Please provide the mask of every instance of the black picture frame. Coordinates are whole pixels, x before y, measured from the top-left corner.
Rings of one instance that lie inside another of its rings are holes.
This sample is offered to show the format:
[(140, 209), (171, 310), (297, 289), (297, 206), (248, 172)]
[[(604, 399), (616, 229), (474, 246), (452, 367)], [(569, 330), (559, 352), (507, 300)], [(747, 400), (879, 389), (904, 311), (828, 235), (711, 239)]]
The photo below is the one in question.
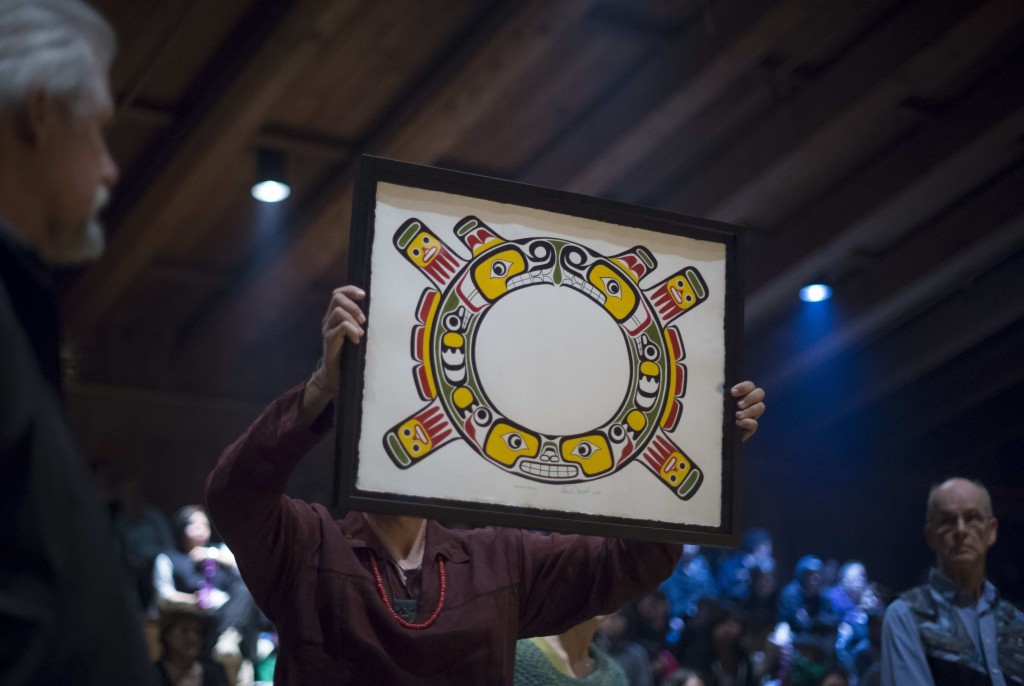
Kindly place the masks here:
[[(342, 385), (336, 404), (337, 434), (332, 505), (336, 512), (361, 511), (414, 516), (473, 525), (490, 525), (648, 540), (731, 547), (738, 545), (740, 434), (732, 418), (736, 406), (727, 389), (740, 380), (742, 344), (743, 291), (739, 233), (732, 225), (603, 199), (482, 176), (363, 155), (358, 163), (353, 199), (347, 281), (362, 288), (367, 294), (362, 306), (366, 314), (368, 336), (374, 325), (372, 250), (375, 235), (378, 188), (381, 183), (495, 202), (718, 244), (724, 247), (725, 288), (724, 301), (724, 374), (721, 396), (721, 493), (718, 525), (692, 524), (521, 506), (515, 503), (489, 503), (367, 490), (358, 486), (361, 458), (359, 451), (363, 423), (367, 338), (359, 345), (345, 344), (342, 354)], [(395, 364), (413, 365), (413, 359), (395, 360)]]

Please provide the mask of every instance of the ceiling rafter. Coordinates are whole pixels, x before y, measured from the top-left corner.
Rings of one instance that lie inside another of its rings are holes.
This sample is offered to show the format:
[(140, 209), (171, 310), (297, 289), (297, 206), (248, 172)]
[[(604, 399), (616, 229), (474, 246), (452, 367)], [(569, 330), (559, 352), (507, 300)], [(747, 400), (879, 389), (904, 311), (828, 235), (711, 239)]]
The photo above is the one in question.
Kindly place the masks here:
[[(511, 85), (558, 44), (560, 34), (590, 10), (594, 0), (576, 0), (554, 3), (535, 0), (517, 6), (514, 15), (499, 22), (494, 35), (456, 56), (457, 63), (426, 89), (421, 102), (395, 103), (398, 110), (408, 109), (407, 118), (400, 125), (385, 126), (361, 147), (379, 155), (425, 164), (436, 162), (458, 141), (460, 135), (484, 114), (489, 106)], [(183, 345), (185, 359), (210, 348), (208, 344), (228, 336), (244, 346), (259, 337), (265, 328), (280, 317), (286, 303), (324, 272), (341, 264), (347, 250), (351, 191), (351, 168), (332, 170), (335, 181), (327, 184), (313, 204), (314, 208), (295, 229), (296, 239), (281, 253), (275, 255), (258, 270), (247, 270), (229, 287), (227, 296), (207, 312)]]
[[(1008, 259), (975, 279), (885, 337), (883, 350), (869, 347), (854, 354), (863, 360), (870, 359), (871, 374), (853, 379), (851, 385), (836, 402), (822, 409), (815, 422), (821, 427), (833, 426), (872, 404), (880, 402), (900, 389), (930, 373), (1024, 317), (1024, 250), (1017, 249)], [(1002, 230), (1018, 232), (1017, 245), (1024, 218), (1020, 217)]]
[[(934, 264), (929, 264), (916, 280), (904, 281), (899, 289), (853, 313), (840, 296), (834, 306), (844, 310), (844, 321), (823, 338), (802, 349), (794, 346), (789, 352), (788, 361), (771, 372), (763, 382), (779, 392), (783, 392), (818, 367), (840, 355), (848, 354), (902, 323), (912, 314), (926, 309), (946, 294), (953, 292), (1004, 256), (1024, 248), (1024, 201), (1016, 215), (969, 246)], [(932, 231), (926, 231), (891, 255), (877, 269), (866, 272), (857, 279), (844, 282), (842, 287), (855, 295), (861, 283), (867, 289), (875, 279), (890, 280), (893, 272), (923, 267), (913, 262), (933, 242)], [(976, 229), (976, 221), (993, 194), (986, 194), (956, 213), (955, 218), (942, 227), (942, 236), (947, 237), (956, 232), (968, 234)], [(1015, 186), (1019, 189), (1024, 173), (1010, 175), (999, 190), (1006, 192)]]
[[(348, 158), (357, 145), (354, 141), (341, 139), (310, 131), (278, 126), (265, 126), (253, 135), (252, 144), (256, 147), (264, 147), (273, 148), (288, 152), (331, 160), (338, 160)], [(119, 112), (119, 117), (159, 129), (170, 129), (180, 122), (180, 118), (171, 108), (153, 103), (134, 101)]]
[[(722, 52), (711, 49), (723, 39), (716, 36), (691, 36), (714, 56), (676, 91), (656, 108), (645, 115), (608, 150), (597, 156), (588, 167), (567, 182), (566, 188), (572, 191), (598, 195), (607, 193), (627, 174), (664, 143), (664, 139), (696, 116), (726, 91), (733, 82), (761, 62), (783, 36), (794, 28), (807, 14), (810, 6), (801, 0), (788, 0), (777, 4), (752, 26), (730, 41)], [(697, 51), (689, 41), (678, 41), (678, 52), (687, 55)], [(656, 70), (648, 77), (663, 83), (664, 75)]]
[[(668, 207), (724, 221), (763, 226), (775, 221), (855, 167), (895, 133), (894, 116), (908, 98), (933, 90), (976, 62), (999, 39), (1011, 31), (1023, 18), (1016, 0), (992, 0), (966, 16), (962, 15), (976, 3), (917, 3), (892, 19), (891, 23), (872, 34), (831, 67), (818, 75), (811, 85), (793, 95), (760, 124), (736, 140), (724, 155), (665, 200)], [(905, 115), (904, 128), (913, 124), (921, 115)]]
[[(211, 101), (180, 121), (167, 138), (175, 141), (174, 149), (117, 227), (104, 258), (74, 284), (65, 298), (64, 307), (69, 326), (82, 337), (93, 331), (130, 288), (162, 247), (181, 233), (193, 206), (223, 173), (225, 165), (232, 164), (263, 125), (267, 114), (289, 87), (306, 71), (353, 5), (326, 0), (303, 0), (286, 4), (285, 15), (274, 22), (272, 30), (255, 49), (240, 72), (224, 79), (225, 83), (203, 83), (205, 92), (212, 93)], [(278, 12), (273, 3), (264, 3), (255, 7), (249, 19), (257, 23), (265, 19), (258, 14), (267, 6)]]
[[(757, 263), (751, 266), (749, 281), (752, 292), (745, 309), (748, 328), (755, 330), (769, 322), (803, 284), (828, 273), (848, 257), (866, 249), (884, 247), (968, 193), (994, 175), (1014, 164), (1020, 155), (1018, 140), (1024, 132), (1024, 93), (1011, 86), (1024, 76), (1024, 57), (1019, 57), (943, 114), (927, 122), (919, 130), (836, 186), (834, 191), (808, 209), (781, 223), (784, 228), (771, 236), (771, 241), (759, 247)], [(786, 264), (784, 270), (774, 274), (768, 264)]]

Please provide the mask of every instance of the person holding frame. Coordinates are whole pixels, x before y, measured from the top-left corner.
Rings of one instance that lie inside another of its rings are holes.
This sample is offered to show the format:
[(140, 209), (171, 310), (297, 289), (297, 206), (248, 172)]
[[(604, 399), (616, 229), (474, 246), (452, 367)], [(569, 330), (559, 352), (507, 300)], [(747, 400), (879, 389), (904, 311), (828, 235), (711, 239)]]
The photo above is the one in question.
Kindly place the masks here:
[[(225, 542), (235, 553), (239, 570), (260, 607), (279, 629), (280, 647), (274, 683), (377, 683), (400, 684), (451, 683), (512, 683), (517, 638), (558, 634), (594, 615), (609, 613), (655, 587), (672, 572), (680, 552), (678, 544), (650, 543), (580, 535), (544, 535), (497, 527), (458, 532), (423, 518), (353, 512), (337, 522), (326, 507), (289, 498), (284, 489), (295, 466), (330, 428), (341, 375), (341, 351), (344, 343), (359, 344), (367, 320), (359, 304), (366, 294), (352, 284), (335, 290), (322, 323), (323, 361), (309, 380), (276, 399), (223, 455), (207, 481), (208, 512)], [(746, 380), (729, 390), (737, 402), (736, 423), (746, 439), (754, 433), (764, 409), (764, 391)]]

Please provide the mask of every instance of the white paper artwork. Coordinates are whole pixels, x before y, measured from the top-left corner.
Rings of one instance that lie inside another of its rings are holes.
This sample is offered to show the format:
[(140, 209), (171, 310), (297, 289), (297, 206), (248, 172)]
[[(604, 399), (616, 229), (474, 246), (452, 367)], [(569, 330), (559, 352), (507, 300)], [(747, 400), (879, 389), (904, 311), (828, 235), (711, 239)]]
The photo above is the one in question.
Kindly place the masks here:
[(724, 384), (726, 245), (557, 213), (381, 182), (377, 187), (362, 419), (356, 487), (367, 491), (712, 527), (721, 525)]

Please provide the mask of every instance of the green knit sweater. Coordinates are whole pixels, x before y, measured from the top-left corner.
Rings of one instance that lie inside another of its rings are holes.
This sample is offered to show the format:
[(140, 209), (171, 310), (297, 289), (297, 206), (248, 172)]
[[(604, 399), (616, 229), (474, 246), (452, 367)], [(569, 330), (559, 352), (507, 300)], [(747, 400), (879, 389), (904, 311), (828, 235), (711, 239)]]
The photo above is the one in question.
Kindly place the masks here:
[(589, 675), (581, 679), (572, 678), (558, 670), (539, 647), (531, 640), (526, 639), (517, 641), (514, 686), (628, 686), (627, 678), (624, 672), (613, 659), (594, 645), (589, 646), (589, 653), (594, 662), (593, 670)]

